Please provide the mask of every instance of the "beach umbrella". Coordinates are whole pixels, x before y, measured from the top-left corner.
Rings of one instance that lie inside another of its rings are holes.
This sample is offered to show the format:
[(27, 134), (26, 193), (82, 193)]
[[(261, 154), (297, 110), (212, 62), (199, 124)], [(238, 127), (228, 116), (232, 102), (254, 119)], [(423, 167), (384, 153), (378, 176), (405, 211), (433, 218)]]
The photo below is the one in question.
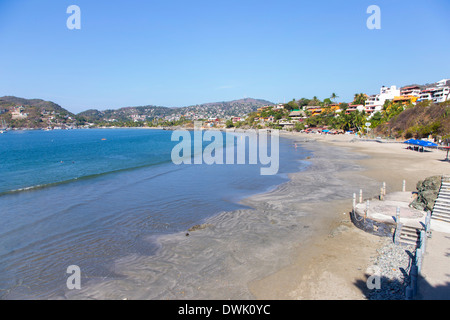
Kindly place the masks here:
[(432, 142), (421, 140), (419, 140), (420, 146), (427, 147), (437, 147), (438, 145)]
[(419, 140), (414, 139), (410, 139), (404, 142), (406, 144), (416, 145), (420, 145), (420, 144)]

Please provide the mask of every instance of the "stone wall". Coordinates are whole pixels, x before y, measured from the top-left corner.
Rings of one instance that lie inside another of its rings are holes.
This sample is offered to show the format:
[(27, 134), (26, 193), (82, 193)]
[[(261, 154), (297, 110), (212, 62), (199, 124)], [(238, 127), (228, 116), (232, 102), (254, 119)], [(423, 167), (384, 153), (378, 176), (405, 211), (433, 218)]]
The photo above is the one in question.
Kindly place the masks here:
[(351, 219), (354, 225), (360, 229), (366, 232), (382, 237), (393, 237), (395, 232), (396, 224), (392, 223), (381, 222), (361, 216), (355, 211), (351, 213)]

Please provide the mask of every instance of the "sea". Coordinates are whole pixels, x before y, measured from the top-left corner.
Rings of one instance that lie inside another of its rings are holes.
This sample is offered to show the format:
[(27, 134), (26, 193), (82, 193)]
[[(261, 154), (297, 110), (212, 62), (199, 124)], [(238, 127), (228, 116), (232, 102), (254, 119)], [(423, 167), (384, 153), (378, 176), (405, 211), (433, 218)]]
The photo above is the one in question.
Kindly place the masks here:
[(183, 232), (213, 216), (225, 211), (232, 211), (246, 207), (239, 201), (251, 195), (268, 192), (287, 181), (289, 173), (304, 170), (307, 165), (303, 160), (311, 154), (291, 139), (280, 138), (279, 151), (279, 170), (277, 175), (261, 175), (261, 165), (257, 164), (180, 164), (174, 164), (171, 159), (172, 150), (180, 142), (171, 140), (172, 131), (163, 130), (127, 129), (42, 130), (12, 131), (0, 135), (0, 299), (47, 299), (66, 291), (67, 267), (74, 265), (93, 277), (106, 279), (113, 276), (109, 267), (115, 260), (130, 254), (153, 256), (159, 248), (147, 239), (169, 234)]

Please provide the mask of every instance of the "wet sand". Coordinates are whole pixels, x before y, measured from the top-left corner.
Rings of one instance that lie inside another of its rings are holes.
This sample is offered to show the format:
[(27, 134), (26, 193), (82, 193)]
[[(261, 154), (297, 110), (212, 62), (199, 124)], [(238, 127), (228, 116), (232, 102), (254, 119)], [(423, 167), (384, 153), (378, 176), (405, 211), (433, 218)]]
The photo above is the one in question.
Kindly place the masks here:
[[(359, 230), (350, 223), (349, 215), (353, 194), (363, 188), (365, 199), (376, 196), (383, 181), (387, 183), (387, 192), (400, 190), (403, 178), (407, 180), (407, 190), (414, 190), (416, 181), (430, 175), (441, 174), (450, 164), (441, 162), (444, 153), (418, 153), (408, 150), (399, 144), (381, 144), (374, 142), (350, 142), (352, 137), (344, 136), (337, 137), (294, 134), (282, 135), (293, 139), (293, 145), (297, 142), (313, 153), (307, 170), (291, 174), (290, 180), (269, 193), (256, 195), (242, 201), (251, 208), (220, 214), (205, 221), (206, 227), (196, 231), (163, 236), (148, 240), (157, 242), (161, 249), (153, 256), (130, 255), (116, 261), (111, 268), (118, 277), (111, 279), (84, 279), (82, 290), (69, 292), (56, 298), (81, 299), (356, 299), (365, 299), (364, 290), (357, 285), (358, 280), (366, 280), (365, 272), (384, 240)], [(321, 143), (303, 142), (305, 138), (314, 139)]]
[[(327, 235), (316, 236), (312, 246), (299, 248), (297, 252), (297, 258), (292, 264), (264, 278), (251, 282), (250, 287), (257, 298), (264, 299), (342, 299), (349, 300), (366, 299), (367, 289), (363, 285), (367, 279), (366, 269), (371, 266), (376, 256), (376, 250), (382, 246), (383, 242), (382, 238), (363, 232), (352, 225), (347, 214), (342, 220), (338, 218), (339, 212), (348, 212), (351, 208), (351, 198), (346, 202), (330, 202), (322, 204), (329, 207), (330, 211), (335, 213), (335, 220), (336, 227)], [(364, 198), (370, 198), (377, 195), (382, 183), (386, 182), (387, 192), (400, 191), (404, 179), (408, 190), (413, 191), (418, 181), (432, 175), (439, 175), (450, 171), (450, 163), (441, 161), (445, 158), (445, 152), (437, 151), (421, 153), (408, 150), (404, 144), (354, 141), (352, 136), (331, 136), (296, 134), (290, 134), (292, 138), (300, 141), (304, 139), (312, 139), (325, 145), (339, 147), (343, 150), (366, 155), (364, 159), (354, 160), (364, 169), (357, 174), (361, 176), (354, 181), (356, 186), (361, 179), (370, 179), (370, 184), (361, 187), (364, 191)], [(309, 141), (304, 146), (315, 142)], [(284, 281), (285, 285), (279, 286)]]

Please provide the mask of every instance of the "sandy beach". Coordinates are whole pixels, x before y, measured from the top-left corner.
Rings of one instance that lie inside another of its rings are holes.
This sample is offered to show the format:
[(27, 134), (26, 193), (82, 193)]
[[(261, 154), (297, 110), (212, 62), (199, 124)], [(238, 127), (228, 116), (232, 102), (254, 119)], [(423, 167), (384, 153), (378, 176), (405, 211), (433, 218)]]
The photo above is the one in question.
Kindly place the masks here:
[(418, 180), (447, 172), (449, 163), (440, 161), (446, 156), (440, 151), (421, 153), (407, 150), (403, 144), (355, 141), (353, 136), (328, 136), (287, 133), (282, 136), (292, 140), (292, 147), (302, 146), (311, 152), (311, 156), (304, 160), (310, 164), (306, 170), (290, 174), (290, 180), (270, 192), (253, 196), (241, 202), (250, 208), (220, 214), (207, 220), (200, 230), (163, 236), (147, 240), (157, 243), (160, 249), (155, 256), (130, 255), (118, 260), (111, 268), (117, 277), (105, 279), (90, 279), (80, 291), (73, 291), (53, 298), (74, 299), (265, 299), (273, 300), (322, 299), (366, 299), (367, 293), (361, 283), (365, 283), (367, 267), (371, 265), (385, 239), (363, 232), (352, 225), (349, 215), (352, 204), (352, 194), (364, 189), (364, 199), (377, 196), (382, 182), (386, 182), (388, 192), (401, 190), (403, 180), (407, 180), (407, 189), (413, 191)]
[[(347, 214), (351, 209), (350, 197), (347, 202), (332, 201), (320, 204), (335, 214), (334, 225), (327, 235), (317, 236), (312, 246), (299, 248), (295, 262), (265, 278), (252, 282), (250, 286), (256, 297), (263, 299), (340, 299), (350, 300), (366, 299), (368, 290), (359, 284), (367, 281), (367, 268), (372, 265), (378, 249), (383, 245), (383, 239), (379, 237), (366, 233), (354, 227)], [(356, 186), (360, 186), (364, 191), (364, 198), (371, 198), (376, 196), (382, 183), (386, 182), (388, 192), (400, 191), (404, 179), (408, 191), (416, 191), (416, 182), (429, 176), (438, 175), (449, 172), (449, 163), (441, 161), (445, 158), (445, 152), (439, 151), (421, 153), (405, 149), (405, 145), (400, 143), (382, 143), (370, 141), (355, 141), (353, 136), (337, 136), (292, 134), (291, 138), (295, 140), (307, 139), (316, 141), (328, 146), (338, 147), (353, 153), (367, 155), (362, 159), (354, 160), (363, 169), (357, 173), (361, 177), (351, 178)], [(360, 182), (366, 178), (371, 180), (366, 186)], [(306, 146), (315, 142), (311, 141), (305, 144)]]

